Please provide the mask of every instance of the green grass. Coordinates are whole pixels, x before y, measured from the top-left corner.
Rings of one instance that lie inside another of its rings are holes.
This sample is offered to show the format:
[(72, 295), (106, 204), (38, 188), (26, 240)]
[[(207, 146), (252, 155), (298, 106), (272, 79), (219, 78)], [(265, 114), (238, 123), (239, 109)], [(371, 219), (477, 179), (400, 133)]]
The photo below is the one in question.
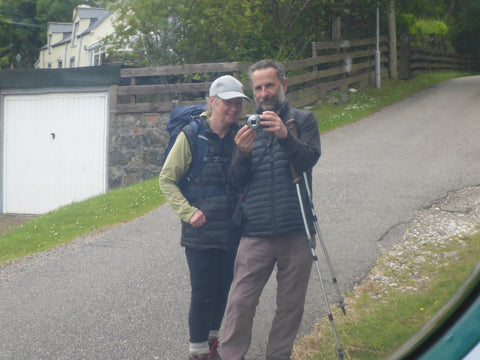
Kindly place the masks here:
[(423, 73), (412, 79), (407, 81), (401, 80), (382, 79), (381, 88), (368, 87), (349, 95), (349, 101), (341, 104), (329, 104), (323, 100), (321, 105), (312, 110), (318, 119), (319, 125), (320, 133), (348, 124), (400, 100), (420, 90), (443, 81), (458, 77), (471, 75), (472, 74), (450, 71)]
[(117, 224), (127, 222), (153, 210), (165, 201), (158, 185), (158, 178), (153, 178), (141, 183), (120, 189), (113, 190), (108, 193), (62, 207), (57, 210), (35, 218), (22, 226), (10, 232), (0, 236), (0, 263), (8, 261), (48, 249), (67, 242), (79, 236)]
[[(0, 263), (12, 260), (47, 249), (67, 242), (83, 234), (134, 219), (154, 209), (162, 204), (165, 200), (158, 187), (156, 178), (135, 185), (111, 191), (105, 194), (77, 203), (72, 204), (38, 217), (22, 226), (10, 232), (0, 236)], [(409, 81), (398, 81), (383, 80), (381, 90), (371, 87), (360, 90), (356, 93), (351, 95), (350, 101), (339, 105), (322, 104), (313, 110), (319, 122), (320, 133), (339, 127), (363, 117), (430, 85), (452, 78), (467, 75), (463, 73), (450, 71), (448, 72), (435, 72), (422, 74)]]

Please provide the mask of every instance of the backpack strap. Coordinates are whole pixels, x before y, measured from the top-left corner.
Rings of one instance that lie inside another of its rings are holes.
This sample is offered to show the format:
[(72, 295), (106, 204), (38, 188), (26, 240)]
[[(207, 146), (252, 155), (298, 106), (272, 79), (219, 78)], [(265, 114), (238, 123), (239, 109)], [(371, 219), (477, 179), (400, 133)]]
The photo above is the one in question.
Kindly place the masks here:
[(192, 162), (188, 171), (183, 180), (184, 185), (191, 183), (201, 171), (208, 160), (209, 150), (208, 138), (205, 131), (205, 127), (203, 121), (200, 117), (195, 117), (190, 124), (184, 127), (183, 131), (187, 139), (191, 152), (192, 158)]
[(224, 194), (228, 191), (226, 189), (210, 188), (199, 188), (190, 183), (200, 174), (206, 163), (211, 162), (222, 162), (227, 165), (231, 159), (219, 156), (211, 156), (208, 138), (206, 134), (204, 120), (200, 117), (195, 117), (189, 125), (185, 126), (183, 130), (188, 141), (192, 156), (192, 162), (189, 169), (180, 182), (180, 187), (185, 197), (190, 201), (202, 197), (210, 197)]

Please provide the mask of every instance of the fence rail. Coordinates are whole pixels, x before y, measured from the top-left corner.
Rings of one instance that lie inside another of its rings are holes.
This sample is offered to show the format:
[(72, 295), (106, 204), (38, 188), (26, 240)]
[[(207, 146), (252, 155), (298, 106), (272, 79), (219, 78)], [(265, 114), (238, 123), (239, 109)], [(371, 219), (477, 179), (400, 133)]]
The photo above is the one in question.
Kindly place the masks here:
[[(170, 112), (172, 108), (180, 104), (193, 104), (203, 102), (214, 79), (225, 74), (231, 74), (242, 82), (247, 93), (252, 96), (250, 83), (247, 72), (251, 63), (245, 62), (232, 62), (230, 63), (216, 63), (140, 68), (126, 68), (121, 70), (121, 84), (112, 91), (112, 103), (111, 108), (114, 113)], [(346, 90), (349, 86), (362, 87), (374, 79), (374, 71), (375, 39), (365, 39), (348, 42), (318, 42), (312, 43), (312, 58), (284, 63), (288, 80), (288, 97), (293, 106), (303, 106), (317, 102), (320, 98), (325, 97), (328, 92), (334, 90)], [(386, 66), (388, 60), (387, 53), (386, 39), (382, 37), (382, 63)]]
[(180, 103), (185, 104), (197, 103), (203, 101), (214, 79), (221, 74), (229, 74), (238, 78), (240, 73), (244, 72), (248, 69), (249, 63), (231, 62), (233, 63), (216, 63), (138, 68), (126, 68), (121, 70), (121, 85), (117, 87), (115, 96), (116, 100), (113, 105), (113, 111), (117, 113), (148, 112), (168, 112), (176, 105)]
[[(414, 39), (410, 43), (406, 42), (402, 42), (399, 47), (399, 77), (402, 79), (408, 79), (415, 76), (419, 73), (431, 70), (461, 70), (470, 71), (476, 69), (475, 58), (473, 55), (462, 55), (456, 54), (453, 50), (449, 50), (443, 42), (435, 41), (440, 46), (438, 48), (424, 47), (418, 46), (418, 39)], [(423, 40), (422, 44), (430, 45)]]
[[(125, 68), (121, 70), (121, 84), (113, 89), (111, 107), (113, 113), (134, 113), (169, 112), (178, 104), (194, 104), (204, 102), (211, 84), (218, 76), (229, 74), (237, 78), (244, 84), (244, 88), (249, 96), (253, 95), (247, 72), (251, 62), (231, 62), (138, 68)], [(375, 82), (375, 62), (376, 38), (347, 41), (312, 42), (312, 58), (284, 63), (288, 80), (288, 98), (293, 106), (305, 106), (316, 102), (334, 90), (344, 91), (350, 87), (360, 88)], [(457, 55), (443, 47), (439, 49), (430, 49), (402, 44), (399, 48), (399, 78), (409, 78), (420, 72), (433, 69), (449, 69), (466, 70), (474, 68), (474, 57)], [(382, 77), (388, 77), (388, 43), (386, 37), (380, 37), (379, 46)]]
[(474, 65), (474, 55), (468, 55), (464, 56), (443, 50), (429, 49), (417, 47), (412, 47), (409, 52), (410, 68), (410, 72), (414, 74), (424, 71), (434, 69), (445, 69), (466, 70), (473, 69)]

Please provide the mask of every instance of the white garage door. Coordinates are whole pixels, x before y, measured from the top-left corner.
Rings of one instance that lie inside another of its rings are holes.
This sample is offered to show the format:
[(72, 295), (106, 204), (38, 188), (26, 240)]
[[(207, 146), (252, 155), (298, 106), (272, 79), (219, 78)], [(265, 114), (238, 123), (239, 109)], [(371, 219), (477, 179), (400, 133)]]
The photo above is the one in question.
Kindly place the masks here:
[(106, 160), (107, 140), (107, 121), (108, 117), (106, 92), (93, 92), (91, 93), (60, 93), (29, 95), (6, 95), (4, 99), (3, 184), (3, 213), (41, 214), (75, 201), (79, 201), (106, 192), (107, 164)]

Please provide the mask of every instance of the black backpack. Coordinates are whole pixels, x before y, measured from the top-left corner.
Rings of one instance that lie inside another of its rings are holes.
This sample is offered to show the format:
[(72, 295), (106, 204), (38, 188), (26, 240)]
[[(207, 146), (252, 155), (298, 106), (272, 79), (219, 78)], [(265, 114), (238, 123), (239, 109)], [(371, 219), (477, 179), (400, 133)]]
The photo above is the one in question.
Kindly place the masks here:
[(204, 103), (199, 105), (182, 105), (178, 106), (173, 109), (167, 122), (167, 131), (169, 134), (169, 141), (165, 151), (165, 159), (167, 158), (168, 154), (173, 146), (178, 135), (183, 129), (187, 125), (194, 122), (193, 120), (198, 119), (201, 113), (205, 111), (205, 107)]

